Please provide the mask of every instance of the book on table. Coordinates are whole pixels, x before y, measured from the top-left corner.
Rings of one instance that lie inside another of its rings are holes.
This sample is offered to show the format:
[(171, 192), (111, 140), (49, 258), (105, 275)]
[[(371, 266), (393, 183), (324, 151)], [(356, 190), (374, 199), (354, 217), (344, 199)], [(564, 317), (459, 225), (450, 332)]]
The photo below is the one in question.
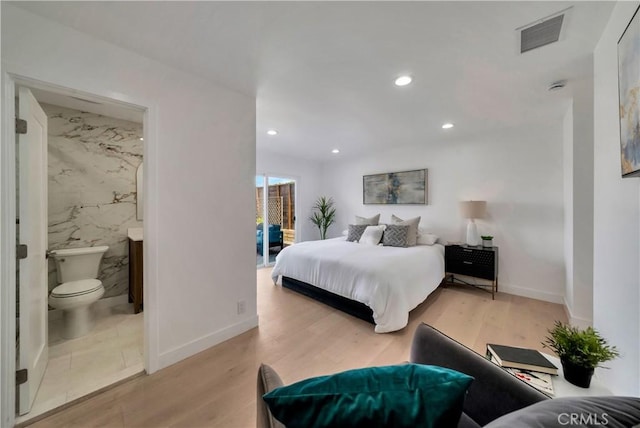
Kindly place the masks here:
[(540, 391), (547, 395), (552, 397), (555, 395), (551, 375), (547, 373), (538, 372), (527, 370), (523, 370), (511, 368), (504, 368), (506, 371)]
[(532, 349), (493, 344), (487, 344), (487, 357), (495, 362), (503, 368), (510, 368), (545, 373), (552, 375), (558, 375), (558, 368), (546, 358), (538, 351)]

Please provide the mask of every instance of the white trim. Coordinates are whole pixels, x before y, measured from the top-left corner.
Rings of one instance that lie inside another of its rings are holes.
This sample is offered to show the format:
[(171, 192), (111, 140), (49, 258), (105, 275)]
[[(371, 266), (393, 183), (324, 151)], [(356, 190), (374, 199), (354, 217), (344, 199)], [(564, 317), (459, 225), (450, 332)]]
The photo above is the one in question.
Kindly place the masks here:
[(16, 250), (15, 246), (16, 238), (16, 220), (15, 143), (15, 81), (8, 73), (2, 72), (0, 79), (2, 83), (2, 104), (0, 108), (0, 122), (4, 131), (0, 143), (0, 220), (0, 276), (0, 336), (0, 399), (0, 426), (13, 427), (15, 420), (15, 372), (16, 342), (15, 338), (16, 326)]
[[(127, 293), (122, 295), (114, 296), (100, 299), (93, 304), (93, 309), (99, 310), (111, 307), (122, 305), (128, 303), (128, 297)], [(53, 309), (48, 311), (48, 320), (49, 322), (63, 318), (62, 317), (62, 310), (58, 309)]]
[(145, 279), (144, 296), (145, 306), (144, 317), (144, 359), (146, 373), (151, 374), (159, 369), (159, 342), (157, 292), (156, 287), (158, 277), (157, 218), (157, 146), (153, 146), (151, 142), (157, 141), (158, 107), (148, 99), (143, 99), (113, 92), (105, 93), (102, 88), (78, 89), (27, 77), (31, 72), (26, 68), (16, 64), (8, 64), (3, 62), (1, 78), (2, 82), (2, 101), (0, 109), (0, 122), (3, 130), (0, 143), (0, 234), (1, 238), (0, 249), (0, 322), (0, 373), (0, 426), (13, 426), (15, 422), (15, 331), (16, 327), (15, 294), (15, 220), (16, 216), (15, 195), (15, 107), (14, 102), (16, 85), (36, 88), (65, 95), (80, 95), (85, 99), (97, 100), (144, 111), (143, 119), (145, 168), (143, 205), (146, 216), (143, 226), (145, 239), (143, 251)]
[(258, 326), (258, 316), (256, 315), (213, 333), (201, 337), (178, 347), (172, 349), (164, 353), (159, 356), (160, 363), (162, 367), (166, 367), (205, 350), (209, 348), (232, 338)]
[[(295, 185), (294, 194), (294, 218), (296, 219), (294, 227), (294, 243), (298, 243), (300, 234), (299, 229), (299, 222), (297, 221), (298, 215), (298, 195), (300, 184), (300, 176), (293, 174), (281, 174), (265, 172), (261, 173), (256, 172), (256, 177), (260, 176), (264, 179), (263, 190), (263, 194), (268, 196), (268, 178), (284, 178), (293, 180)], [(269, 263), (268, 242), (265, 244), (263, 240), (263, 264), (260, 266), (257, 265), (257, 269), (265, 267), (273, 267), (276, 262)], [(265, 197), (263, 201), (263, 211), (265, 214), (265, 218), (263, 224), (263, 235), (267, 237), (266, 228), (269, 222), (268, 221), (268, 197)], [(267, 257), (265, 257), (265, 249), (266, 252)], [(267, 244), (267, 248), (264, 247)]]
[(567, 301), (565, 296), (562, 303), (564, 307), (565, 313), (568, 319), (570, 325), (584, 329), (588, 327), (593, 325), (593, 321), (589, 319), (575, 316), (571, 310), (570, 306)]
[[(499, 282), (498, 285), (498, 293), (510, 294), (558, 304), (564, 304), (564, 295), (540, 290), (516, 286)], [(460, 277), (471, 285), (489, 286), (492, 282), (490, 281), (474, 277), (456, 274), (455, 277)]]
[(534, 289), (521, 287), (510, 285), (504, 285), (499, 282), (499, 292), (535, 299), (558, 304), (563, 304), (564, 300), (564, 296), (563, 295)]

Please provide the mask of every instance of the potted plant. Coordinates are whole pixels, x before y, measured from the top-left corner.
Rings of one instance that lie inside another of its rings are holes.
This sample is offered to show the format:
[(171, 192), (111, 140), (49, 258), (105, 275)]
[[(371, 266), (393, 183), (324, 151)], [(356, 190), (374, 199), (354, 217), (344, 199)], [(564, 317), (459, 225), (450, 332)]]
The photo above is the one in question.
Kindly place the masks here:
[(584, 330), (556, 321), (553, 328), (547, 331), (551, 334), (541, 343), (545, 348), (549, 348), (556, 352), (561, 361), (565, 379), (572, 384), (588, 389), (595, 368), (602, 363), (616, 358), (619, 354), (615, 346), (609, 346), (596, 330), (590, 327)]
[(493, 245), (492, 241), (494, 236), (484, 235), (482, 237), (481, 235), (482, 242), (482, 246), (485, 247), (492, 247)]
[(334, 207), (333, 208), (334, 203), (333, 199), (323, 196), (319, 197), (314, 205), (312, 215), (308, 218), (319, 228), (321, 240), (326, 239), (326, 234), (328, 229), (335, 221), (335, 215), (336, 211)]

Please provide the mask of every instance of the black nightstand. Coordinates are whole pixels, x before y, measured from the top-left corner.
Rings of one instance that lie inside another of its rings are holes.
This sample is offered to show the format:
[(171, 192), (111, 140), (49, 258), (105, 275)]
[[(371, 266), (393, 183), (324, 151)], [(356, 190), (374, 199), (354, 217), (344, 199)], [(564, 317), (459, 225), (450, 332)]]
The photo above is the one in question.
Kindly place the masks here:
[(498, 247), (493, 247), (471, 246), (461, 244), (459, 245), (445, 245), (445, 271), (451, 278), (452, 283), (455, 279), (454, 274), (463, 275), (490, 280), (492, 284), (482, 285), (471, 284), (457, 278), (457, 280), (465, 284), (480, 288), (491, 293), (493, 299), (498, 290)]

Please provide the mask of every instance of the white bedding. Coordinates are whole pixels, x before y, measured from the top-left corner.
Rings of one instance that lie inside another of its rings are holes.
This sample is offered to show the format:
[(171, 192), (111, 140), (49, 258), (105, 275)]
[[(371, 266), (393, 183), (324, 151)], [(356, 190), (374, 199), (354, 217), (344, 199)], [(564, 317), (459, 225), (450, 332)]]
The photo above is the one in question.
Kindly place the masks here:
[(307, 241), (284, 248), (278, 255), (272, 273), (274, 283), (282, 275), (310, 284), (347, 298), (363, 303), (372, 309), (377, 334), (403, 329), (408, 323), (408, 313), (426, 299), (429, 294), (437, 288), (444, 276), (444, 247), (438, 244), (432, 245), (421, 245), (405, 248), (366, 245), (347, 241), (342, 237), (320, 241)]

